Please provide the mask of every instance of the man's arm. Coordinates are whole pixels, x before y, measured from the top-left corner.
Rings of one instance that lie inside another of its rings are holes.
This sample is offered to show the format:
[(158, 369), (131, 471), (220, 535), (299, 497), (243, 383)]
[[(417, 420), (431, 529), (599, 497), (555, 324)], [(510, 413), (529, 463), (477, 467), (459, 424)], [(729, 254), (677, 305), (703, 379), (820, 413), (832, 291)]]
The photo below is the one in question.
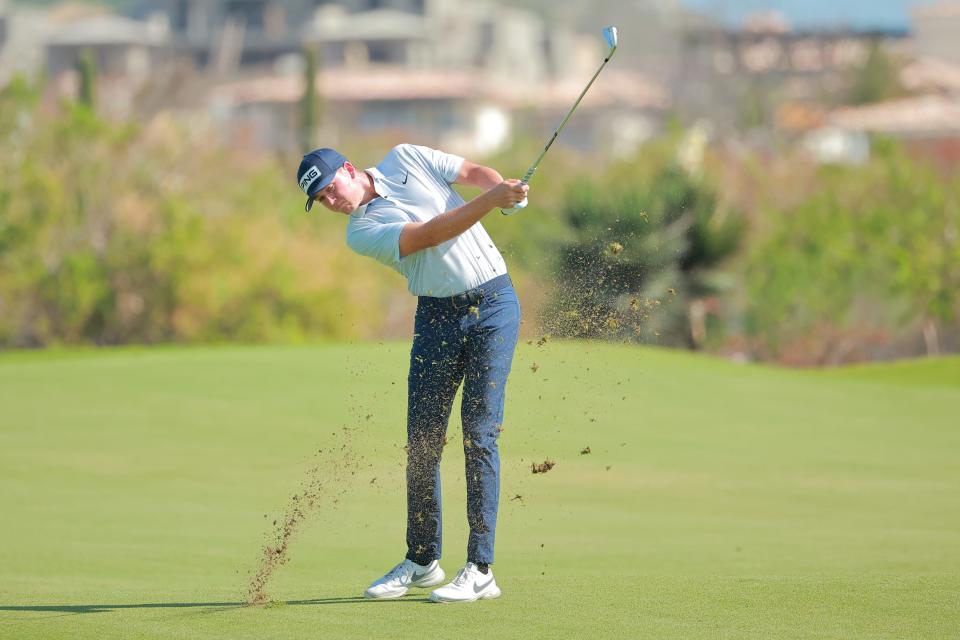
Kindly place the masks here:
[(503, 182), (503, 178), (499, 172), (492, 168), (476, 164), (464, 159), (460, 171), (455, 181), (456, 184), (474, 186), (486, 191)]
[[(470, 201), (461, 206), (441, 214), (424, 223), (407, 223), (402, 229), (399, 240), (399, 253), (401, 258), (429, 247), (436, 246), (459, 235), (471, 227), (494, 208), (509, 209), (526, 197), (528, 186), (517, 180), (507, 180), (498, 182)], [(493, 175), (500, 176), (494, 170), (472, 165), (481, 171), (479, 173), (469, 172), (475, 177), (469, 178), (485, 184), (493, 179)]]

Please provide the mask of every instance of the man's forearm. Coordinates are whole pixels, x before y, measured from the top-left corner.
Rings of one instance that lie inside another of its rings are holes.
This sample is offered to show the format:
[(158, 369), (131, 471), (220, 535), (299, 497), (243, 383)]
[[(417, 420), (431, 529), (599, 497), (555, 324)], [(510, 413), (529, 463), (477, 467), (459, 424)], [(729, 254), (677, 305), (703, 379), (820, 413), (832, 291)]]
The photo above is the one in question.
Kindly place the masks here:
[(436, 246), (461, 234), (478, 222), (495, 207), (488, 190), (461, 206), (436, 216), (424, 225), (427, 231), (431, 246)]
[(496, 208), (509, 208), (526, 198), (527, 186), (517, 180), (508, 180), (499, 183), (461, 206), (438, 215), (427, 222), (411, 222), (404, 225), (399, 238), (399, 254), (401, 258), (426, 248), (435, 246), (452, 239), (467, 231), (490, 211)]

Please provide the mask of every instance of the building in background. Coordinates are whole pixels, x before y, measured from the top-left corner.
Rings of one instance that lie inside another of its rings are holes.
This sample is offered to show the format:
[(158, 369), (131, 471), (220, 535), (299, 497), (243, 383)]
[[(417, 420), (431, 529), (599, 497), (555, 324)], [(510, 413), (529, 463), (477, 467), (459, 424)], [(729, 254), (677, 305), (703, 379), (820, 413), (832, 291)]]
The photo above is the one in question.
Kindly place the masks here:
[(915, 5), (911, 12), (911, 24), (912, 36), (910, 44), (913, 53), (918, 56), (933, 58), (960, 65), (960, 0), (943, 0)]
[(894, 50), (894, 72), (902, 94), (863, 104), (821, 110), (809, 123), (809, 132), (804, 138), (804, 145), (818, 160), (826, 162), (863, 162), (869, 156), (869, 140), (876, 136), (896, 139), (910, 152), (932, 160), (946, 170), (955, 170), (960, 164), (960, 0), (919, 4), (911, 13), (912, 22), (910, 38)]
[(26, 7), (18, 7), (0, 0), (0, 21), (3, 34), (0, 38), (0, 88), (7, 85), (16, 75), (34, 77), (42, 71), (44, 63), (46, 42), (57, 27), (51, 19), (49, 10)]
[(179, 53), (190, 56), (199, 67), (210, 67), (227, 74), (241, 65), (269, 64), (280, 56), (298, 51), (301, 26), (311, 18), (316, 2), (308, 0), (141, 0), (135, 3), (133, 14), (140, 19), (154, 20), (159, 19), (168, 22), (173, 44)]
[[(516, 130), (547, 133), (559, 121), (558, 108), (568, 109), (602, 58), (602, 43), (598, 37), (582, 36), (560, 29), (550, 29), (534, 12), (483, 2), (385, 0), (378, 2), (320, 2), (300, 33), (301, 46), (317, 52), (321, 65), (316, 82), (323, 104), (322, 141), (330, 145), (350, 134), (405, 136), (468, 154), (487, 155), (505, 146)], [(271, 73), (245, 74), (211, 88), (209, 101), (231, 140), (257, 146), (268, 144), (284, 149), (296, 146), (298, 109), (304, 86), (299, 55), (276, 58)], [(622, 75), (620, 85), (611, 77), (605, 78), (606, 98), (597, 87), (579, 112), (577, 122), (565, 138), (565, 143), (587, 148), (600, 136), (610, 137), (610, 124), (620, 124), (620, 146), (643, 139), (659, 122), (665, 107), (664, 92), (636, 76)]]
[[(98, 108), (108, 116), (147, 118), (164, 109), (207, 115), (229, 144), (288, 151), (302, 147), (299, 104), (304, 92), (304, 51), (316, 51), (319, 64), (316, 81), (322, 106), (320, 128), (324, 141), (344, 140), (351, 134), (413, 139), (480, 156), (503, 148), (519, 130), (539, 139), (551, 132), (603, 58), (603, 44), (598, 33), (584, 34), (550, 24), (535, 10), (487, 1), (434, 0), (132, 0), (129, 16), (119, 16), (89, 5), (56, 5), (43, 9), (18, 8), (10, 12), (12, 26), (0, 50), (0, 83), (17, 72), (33, 76), (44, 70), (55, 98), (77, 94), (76, 61), (84, 50), (93, 54), (98, 72)], [(599, 143), (617, 152), (628, 153), (659, 128), (670, 105), (669, 91), (647, 75), (630, 69), (627, 54), (596, 83), (560, 142), (586, 150)]]
[(856, 31), (845, 29), (794, 30), (780, 14), (765, 12), (748, 17), (742, 27), (732, 28), (715, 25), (702, 25), (686, 33), (682, 57), (675, 87), (675, 101), (689, 118), (706, 116), (725, 132), (773, 127), (781, 104), (785, 102), (821, 103), (826, 99), (842, 95), (851, 73), (865, 63), (873, 47), (888, 47), (904, 41), (907, 33), (897, 30)]
[[(317, 83), (323, 102), (323, 124), (320, 143), (334, 145), (349, 141), (351, 135), (383, 135), (397, 139), (413, 139), (462, 153), (482, 156), (504, 148), (519, 129), (545, 139), (573, 103), (584, 86), (585, 78), (543, 82), (535, 100), (473, 70), (398, 70), (382, 66), (368, 68), (362, 74), (346, 68), (324, 70), (318, 74)], [(602, 83), (597, 81), (564, 131), (564, 145), (587, 149), (599, 144), (617, 154), (628, 154), (657, 130), (670, 102), (665, 90), (634, 73), (611, 71)], [(209, 92), (210, 109), (233, 142), (242, 146), (288, 148), (296, 147), (300, 103), (304, 90), (304, 79), (298, 75), (249, 78), (219, 85)]]
[(324, 67), (354, 67), (377, 63), (415, 69), (480, 68), (513, 75), (525, 81), (542, 79), (547, 70), (565, 69), (576, 54), (567, 32), (546, 29), (543, 20), (531, 12), (487, 1), (437, 0), (140, 0), (134, 13), (142, 19), (163, 19), (169, 24), (175, 48), (192, 56), (199, 67), (210, 67), (224, 71), (275, 64), (285, 56), (298, 53), (305, 45), (317, 48)]
[[(475, 74), (467, 71), (368, 69), (363, 74), (342, 68), (326, 70), (318, 74), (317, 84), (323, 103), (318, 145), (337, 146), (358, 135), (377, 135), (409, 138), (466, 153), (490, 153), (505, 144), (511, 131), (511, 116)], [(256, 77), (218, 85), (209, 92), (209, 104), (220, 125), (234, 144), (258, 148), (271, 147), (285, 149), (297, 148), (301, 142), (298, 136), (300, 109), (305, 83), (301, 75)]]
[(93, 57), (98, 73), (113, 77), (120, 76), (141, 80), (147, 77), (153, 69), (165, 63), (170, 51), (167, 26), (164, 21), (142, 22), (111, 14), (103, 14), (64, 23), (47, 39), (45, 68), (50, 77), (56, 77), (65, 72), (75, 68), (78, 57), (88, 51)]

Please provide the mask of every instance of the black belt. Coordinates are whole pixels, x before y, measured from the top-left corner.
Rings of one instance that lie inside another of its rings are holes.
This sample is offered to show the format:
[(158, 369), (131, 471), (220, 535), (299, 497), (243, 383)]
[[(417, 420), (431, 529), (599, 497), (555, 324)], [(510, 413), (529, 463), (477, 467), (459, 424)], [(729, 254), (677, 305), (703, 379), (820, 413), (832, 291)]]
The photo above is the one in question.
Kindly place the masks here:
[(419, 300), (423, 302), (437, 303), (442, 305), (447, 304), (457, 309), (469, 306), (475, 306), (482, 300), (503, 289), (512, 286), (512, 282), (508, 274), (502, 274), (474, 288), (453, 296), (445, 297), (441, 297), (419, 296)]

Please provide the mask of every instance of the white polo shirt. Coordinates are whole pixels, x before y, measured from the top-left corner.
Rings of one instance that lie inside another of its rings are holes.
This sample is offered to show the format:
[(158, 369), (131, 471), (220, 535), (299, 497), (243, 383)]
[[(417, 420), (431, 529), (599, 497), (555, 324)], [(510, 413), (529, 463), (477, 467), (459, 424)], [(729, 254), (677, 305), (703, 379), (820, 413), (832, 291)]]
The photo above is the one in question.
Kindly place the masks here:
[(376, 167), (366, 170), (373, 178), (376, 192), (379, 196), (351, 214), (346, 231), (347, 246), (359, 254), (371, 257), (399, 272), (407, 278), (409, 292), (419, 296), (447, 297), (464, 292), (507, 272), (505, 261), (485, 230), (479, 222), (460, 235), (435, 247), (430, 247), (401, 258), (399, 254), (399, 237), (404, 225), (411, 222), (426, 222), (438, 215), (463, 205), (465, 201), (451, 186), (459, 174), (464, 158), (426, 147), (407, 144), (395, 146)]

